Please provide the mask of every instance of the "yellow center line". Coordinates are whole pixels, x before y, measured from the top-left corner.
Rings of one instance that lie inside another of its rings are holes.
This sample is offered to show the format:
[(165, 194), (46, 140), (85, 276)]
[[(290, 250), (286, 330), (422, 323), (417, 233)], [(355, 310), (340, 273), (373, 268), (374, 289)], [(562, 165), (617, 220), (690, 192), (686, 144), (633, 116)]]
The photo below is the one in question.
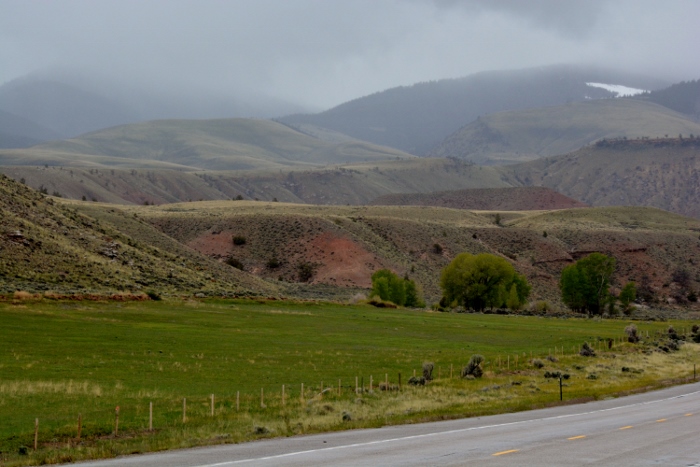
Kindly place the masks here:
[(578, 435), (580, 436), (576, 436), (567, 438), (569, 440), (574, 440), (579, 439), (586, 438), (586, 435)]
[(694, 414), (692, 413), (689, 413), (685, 414), (686, 417), (691, 416)]
[(632, 428), (634, 426), (629, 425), (631, 426), (625, 426), (618, 429), (620, 430), (624, 430)]
[(656, 422), (665, 422), (666, 420), (667, 419), (662, 419), (664, 418), (656, 420)]
[(520, 451), (517, 449), (512, 449), (514, 450), (510, 450), (499, 452), (492, 454), (492, 456), (500, 456), (506, 454), (514, 453)]

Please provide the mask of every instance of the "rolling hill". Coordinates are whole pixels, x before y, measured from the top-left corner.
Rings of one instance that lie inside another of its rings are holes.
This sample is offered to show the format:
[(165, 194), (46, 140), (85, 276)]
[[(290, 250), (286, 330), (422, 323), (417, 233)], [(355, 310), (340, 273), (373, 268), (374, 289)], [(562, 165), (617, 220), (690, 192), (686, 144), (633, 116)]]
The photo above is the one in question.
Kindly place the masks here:
[(585, 203), (569, 198), (548, 188), (540, 187), (515, 187), (511, 188), (492, 188), (470, 189), (424, 193), (412, 193), (390, 194), (378, 197), (369, 204), (375, 205), (430, 206), (474, 210), (519, 211), (565, 209), (587, 207)]
[(513, 163), (573, 152), (593, 142), (606, 138), (628, 138), (649, 137), (653, 138), (692, 134), (700, 135), (700, 123), (689, 120), (687, 116), (653, 103), (630, 98), (616, 98), (571, 103), (559, 106), (494, 113), (480, 118), (451, 135), (429, 153), (434, 157), (456, 157), (484, 165), (493, 165)]
[[(503, 213), (503, 223), (495, 225), (492, 213), (475, 213), (463, 210), (418, 206), (308, 206), (279, 203), (231, 202), (183, 203), (158, 207), (126, 207), (125, 212), (134, 213), (174, 239), (213, 259), (223, 261), (232, 258), (246, 271), (286, 286), (289, 294), (309, 293), (308, 286), (316, 287), (317, 296), (347, 296), (369, 287), (371, 272), (387, 267), (402, 275), (408, 275), (420, 284), (430, 301), (438, 300), (440, 271), (458, 254), (465, 251), (476, 253), (488, 252), (506, 258), (534, 285), (533, 300), (558, 301), (558, 278), (563, 267), (593, 251), (614, 255), (618, 262), (613, 285), (618, 288), (632, 279), (649, 293), (648, 299), (666, 305), (667, 297), (686, 302), (684, 294), (697, 289), (700, 270), (700, 221), (651, 208), (582, 208), (540, 212)], [(692, 279), (690, 284), (674, 284), (674, 271), (686, 269)], [(306, 263), (313, 272), (307, 283), (301, 281), (299, 270)], [(233, 236), (245, 239), (245, 243), (236, 245), (231, 241)]]
[(585, 84), (589, 82), (620, 84), (643, 89), (658, 89), (666, 84), (659, 81), (616, 71), (562, 65), (523, 70), (482, 72), (463, 78), (420, 83), (410, 86), (394, 88), (350, 101), (318, 114), (292, 115), (279, 120), (291, 125), (312, 125), (333, 130), (363, 140), (400, 149), (416, 155), (424, 155), (448, 136), (479, 117), (493, 112), (560, 105), (569, 102), (615, 96), (612, 92)]
[(603, 141), (568, 154), (500, 168), (505, 181), (514, 185), (544, 186), (594, 206), (617, 206), (622, 205), (651, 206), (693, 217), (700, 218), (700, 137), (686, 139), (624, 140)]
[(0, 151), (0, 165), (40, 165), (105, 168), (119, 166), (133, 168), (170, 168), (184, 170), (241, 170), (286, 168), (294, 166), (310, 166), (414, 157), (400, 151), (356, 140), (331, 142), (312, 137), (275, 122), (255, 119), (223, 119), (219, 120), (165, 120), (118, 126), (86, 134), (76, 138), (39, 145), (28, 149)]
[[(420, 284), (430, 302), (439, 299), (439, 273), (459, 252), (492, 253), (508, 259), (534, 285), (532, 299), (558, 302), (557, 281), (562, 268), (593, 250), (613, 255), (618, 263), (613, 283), (617, 289), (629, 280), (637, 281), (646, 299), (662, 307), (681, 300), (687, 308), (686, 295), (697, 288), (700, 263), (699, 221), (651, 208), (583, 208), (552, 211), (503, 212), (503, 221), (497, 226), (492, 212), (476, 213), (465, 210), (417, 206), (320, 206), (248, 201), (217, 201), (147, 206), (122, 206), (61, 200), (43, 195), (5, 177), (0, 177), (0, 294), (20, 290), (52, 296), (96, 294), (145, 299), (144, 291), (167, 296), (215, 295), (220, 296), (242, 295), (345, 299), (368, 289), (372, 272), (383, 267), (411, 276)], [(675, 271), (686, 270), (689, 281), (674, 283)], [(245, 239), (234, 244), (233, 236)], [(304, 278), (301, 269), (312, 272)]]
[(231, 294), (276, 293), (277, 287), (203, 256), (173, 240), (132, 214), (128, 215), (113, 207), (90, 205), (98, 216), (92, 217), (86, 208), (82, 214), (71, 206), (58, 202), (0, 174), (0, 293), (11, 293), (18, 290), (32, 292), (55, 292), (59, 294), (103, 294), (138, 295), (150, 290), (157, 290), (159, 294), (202, 293)]
[(26, 166), (0, 167), (0, 172), (37, 189), (44, 189), (51, 194), (55, 192), (66, 198), (92, 200), (122, 204), (158, 204), (197, 200), (229, 200), (240, 196), (245, 199), (276, 200), (283, 202), (344, 205), (349, 204), (365, 204), (382, 195), (390, 193), (417, 192), (425, 193), (445, 189), (500, 187), (511, 186), (501, 180), (502, 175), (494, 168), (480, 167), (458, 160), (409, 158), (400, 160), (380, 161), (322, 168), (231, 172), (227, 171), (187, 172), (181, 170), (60, 167)]

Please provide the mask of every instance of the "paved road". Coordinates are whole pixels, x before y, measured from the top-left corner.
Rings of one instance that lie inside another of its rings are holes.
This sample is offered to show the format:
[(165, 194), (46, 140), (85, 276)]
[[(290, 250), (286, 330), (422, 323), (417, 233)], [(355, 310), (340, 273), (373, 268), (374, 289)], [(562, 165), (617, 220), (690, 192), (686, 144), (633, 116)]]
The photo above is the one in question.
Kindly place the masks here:
[(152, 467), (312, 466), (317, 465), (348, 466), (368, 465), (385, 466), (488, 466), (597, 465), (614, 466), (647, 465), (670, 466), (700, 466), (700, 382), (623, 398), (519, 413), (469, 419), (333, 433), (184, 450), (119, 458), (106, 461), (82, 463), (81, 467), (147, 466)]

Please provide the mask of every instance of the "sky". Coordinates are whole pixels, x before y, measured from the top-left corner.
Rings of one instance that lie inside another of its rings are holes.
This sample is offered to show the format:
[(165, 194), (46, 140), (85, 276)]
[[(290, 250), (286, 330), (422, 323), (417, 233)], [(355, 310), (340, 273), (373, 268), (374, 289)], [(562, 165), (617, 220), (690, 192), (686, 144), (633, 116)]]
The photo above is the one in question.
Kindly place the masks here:
[(699, 79), (700, 0), (222, 0), (0, 0), (0, 84), (42, 70), (69, 70), (135, 86), (178, 92), (191, 90), (231, 96), (258, 95), (279, 98), (318, 110), (392, 87), (424, 81), (465, 76), (479, 71), (522, 68), (564, 63), (610, 66), (673, 81)]

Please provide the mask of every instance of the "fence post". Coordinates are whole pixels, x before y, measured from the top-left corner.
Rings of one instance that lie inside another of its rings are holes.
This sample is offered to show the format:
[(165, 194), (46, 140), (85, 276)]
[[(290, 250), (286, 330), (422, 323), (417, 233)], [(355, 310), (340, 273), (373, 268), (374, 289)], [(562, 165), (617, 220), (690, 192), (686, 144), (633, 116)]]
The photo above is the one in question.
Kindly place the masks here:
[(304, 400), (304, 383), (301, 383), (301, 387), (300, 400), (303, 404)]
[(358, 394), (359, 392), (358, 378), (357, 375), (355, 379), (356, 387), (355, 393)]
[(182, 419), (183, 423), (186, 423), (186, 398), (183, 398), (183, 412)]
[(261, 388), (261, 408), (265, 408), (264, 399), (264, 388)]
[(240, 392), (241, 391), (237, 391), (236, 400), (236, 410), (238, 413), (239, 409), (240, 393)]
[(38, 447), (38, 432), (39, 420), (37, 417), (35, 420), (34, 445), (34, 451), (36, 451)]
[(399, 371), (398, 376), (398, 380), (399, 392), (401, 389), (401, 374)]
[(282, 404), (284, 407), (285, 403), (285, 385), (282, 385)]
[(388, 373), (386, 373), (385, 376), (385, 390), (388, 391), (389, 391), (388, 378)]
[(369, 391), (372, 392), (373, 388), (373, 377), (371, 374), (370, 376)]
[(211, 394), (211, 416), (214, 416), (215, 402), (215, 398), (214, 394)]
[(340, 397), (341, 393), (341, 379), (339, 379), (338, 382), (338, 394)]
[(82, 417), (80, 413), (79, 412), (78, 418), (78, 422), (77, 441), (79, 442), (81, 441), (82, 423)]
[(450, 379), (454, 378), (453, 377), (453, 364), (450, 364)]
[(153, 401), (149, 402), (149, 431), (153, 431)]
[(119, 414), (119, 407), (118, 405), (115, 409), (115, 432), (114, 430), (115, 438), (118, 434)]

